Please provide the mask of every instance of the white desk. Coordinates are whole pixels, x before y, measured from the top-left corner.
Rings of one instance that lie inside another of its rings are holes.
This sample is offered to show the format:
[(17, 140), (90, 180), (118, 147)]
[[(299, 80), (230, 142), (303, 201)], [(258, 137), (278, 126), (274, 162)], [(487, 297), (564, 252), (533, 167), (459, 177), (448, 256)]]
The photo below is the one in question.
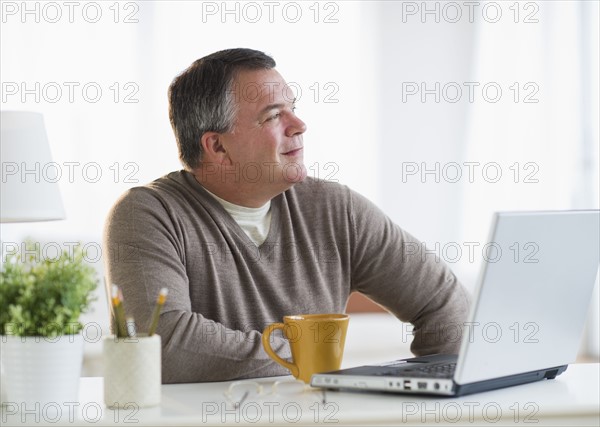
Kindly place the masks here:
[[(335, 424), (340, 425), (414, 424), (429, 423), (455, 425), (513, 425), (519, 423), (534, 425), (599, 425), (599, 364), (574, 364), (562, 375), (555, 379), (458, 398), (443, 399), (381, 394), (340, 392), (326, 392), (327, 403), (323, 405), (321, 391), (310, 391), (301, 395), (286, 397), (270, 397), (264, 400), (247, 400), (235, 411), (222, 394), (229, 386), (229, 382), (171, 385), (162, 385), (162, 402), (160, 406), (143, 409), (132, 408), (116, 410), (107, 409), (103, 402), (103, 379), (98, 377), (82, 378), (79, 402), (45, 408), (26, 408), (28, 411), (18, 413), (10, 406), (3, 408), (0, 422), (1, 426), (26, 425), (91, 425), (102, 426), (119, 424), (144, 426), (220, 424), (287, 425)], [(266, 385), (273, 384), (274, 378), (258, 380)]]

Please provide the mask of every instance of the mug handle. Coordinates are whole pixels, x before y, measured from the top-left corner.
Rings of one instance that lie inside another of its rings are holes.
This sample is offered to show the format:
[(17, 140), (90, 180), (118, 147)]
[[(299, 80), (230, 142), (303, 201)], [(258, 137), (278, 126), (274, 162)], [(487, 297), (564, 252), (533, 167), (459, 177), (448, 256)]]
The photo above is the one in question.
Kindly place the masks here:
[(283, 331), (285, 325), (282, 323), (275, 323), (267, 326), (264, 330), (262, 336), (262, 343), (265, 350), (268, 355), (276, 362), (286, 368), (290, 370), (292, 375), (295, 377), (297, 377), (299, 373), (298, 367), (294, 364), (283, 359), (275, 353), (270, 344), (270, 337), (273, 331), (278, 329)]

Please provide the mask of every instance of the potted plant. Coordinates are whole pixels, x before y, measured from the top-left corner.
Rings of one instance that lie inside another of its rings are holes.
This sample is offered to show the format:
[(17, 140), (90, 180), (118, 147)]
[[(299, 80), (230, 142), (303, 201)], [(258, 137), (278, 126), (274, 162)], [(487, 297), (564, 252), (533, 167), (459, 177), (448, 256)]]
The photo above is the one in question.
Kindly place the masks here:
[(96, 271), (86, 262), (83, 251), (78, 247), (69, 252), (64, 250), (54, 258), (40, 257), (39, 243), (35, 245), (36, 250), (30, 250), (32, 242), (25, 242), (22, 252), (15, 251), (2, 259), (0, 279), (0, 353), (3, 373), (2, 386), (5, 401), (19, 406), (23, 404), (30, 410), (34, 404), (43, 406), (49, 402), (57, 404), (78, 401), (78, 388), (83, 356), (83, 326), (79, 321), (80, 314), (88, 308), (93, 299), (91, 293), (97, 287)]

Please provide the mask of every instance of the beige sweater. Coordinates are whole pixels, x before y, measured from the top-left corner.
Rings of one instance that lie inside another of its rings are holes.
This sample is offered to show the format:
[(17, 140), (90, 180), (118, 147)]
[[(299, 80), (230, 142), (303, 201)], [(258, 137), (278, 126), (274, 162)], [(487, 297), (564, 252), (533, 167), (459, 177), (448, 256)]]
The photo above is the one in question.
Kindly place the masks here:
[[(134, 316), (139, 331), (146, 330), (160, 287), (169, 287), (169, 295), (161, 315), (158, 329), (163, 345), (162, 374), (164, 383), (211, 381), (288, 374), (286, 370), (271, 360), (261, 348), (261, 332), (267, 324), (280, 321), (289, 314), (344, 312), (351, 291), (361, 292), (385, 307), (400, 319), (415, 325), (415, 337), (411, 349), (416, 355), (457, 352), (460, 341), (444, 342), (450, 334), (436, 333), (448, 325), (462, 324), (468, 313), (469, 296), (446, 265), (420, 253), (411, 255), (420, 242), (396, 225), (368, 200), (342, 185), (308, 178), (272, 200), (271, 226), (265, 241), (258, 249), (220, 204), (204, 190), (187, 171), (174, 172), (147, 185), (129, 190), (118, 200), (107, 218), (104, 243), (109, 282), (122, 286), (127, 314)], [(290, 351), (284, 338), (276, 338), (273, 347), (285, 357)]]

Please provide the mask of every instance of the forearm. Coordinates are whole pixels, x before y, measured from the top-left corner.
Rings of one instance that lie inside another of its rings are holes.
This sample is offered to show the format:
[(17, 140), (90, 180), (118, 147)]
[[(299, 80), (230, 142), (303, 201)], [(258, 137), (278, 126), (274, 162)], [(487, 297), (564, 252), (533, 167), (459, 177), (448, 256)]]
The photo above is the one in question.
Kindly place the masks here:
[[(162, 314), (157, 332), (163, 337), (163, 350), (162, 371), (163, 383), (195, 382), (206, 381), (221, 381), (242, 378), (286, 375), (290, 373), (275, 362), (263, 351), (260, 331), (242, 331), (229, 329), (221, 324), (205, 318), (197, 313), (178, 311), (171, 311)], [(283, 357), (289, 357), (289, 348), (286, 341), (278, 337), (271, 337), (271, 346)]]
[(435, 261), (425, 262), (419, 257), (411, 261), (405, 259), (397, 273), (366, 284), (362, 288), (362, 292), (386, 308), (401, 320), (412, 324), (414, 337), (411, 346), (411, 351), (417, 356), (440, 353), (458, 353), (470, 306), (470, 295), (446, 265), (434, 263)]
[(451, 354), (458, 354), (460, 347), (470, 306), (470, 296), (463, 286), (459, 283), (455, 276), (448, 270), (434, 288), (430, 298), (425, 297), (426, 301), (422, 310), (409, 320), (414, 326), (413, 332), (414, 336), (411, 346), (411, 351), (418, 356), (438, 353)]

